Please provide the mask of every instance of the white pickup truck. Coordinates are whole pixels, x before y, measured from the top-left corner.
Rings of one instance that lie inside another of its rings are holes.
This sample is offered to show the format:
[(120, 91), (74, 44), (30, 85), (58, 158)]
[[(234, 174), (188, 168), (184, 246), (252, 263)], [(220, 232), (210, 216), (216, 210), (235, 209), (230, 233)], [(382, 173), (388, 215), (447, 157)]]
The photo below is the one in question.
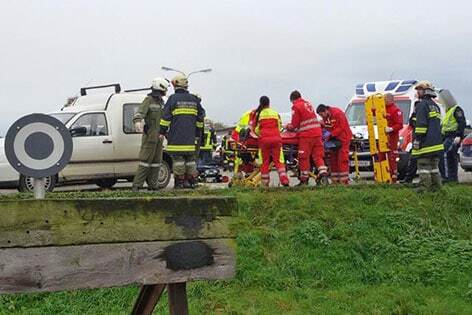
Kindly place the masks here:
[[(130, 90), (122, 92), (119, 84), (103, 86), (82, 88), (81, 95), (69, 106), (58, 112), (50, 113), (50, 115), (62, 121), (69, 129), (73, 138), (73, 153), (70, 163), (58, 175), (47, 178), (47, 190), (52, 191), (56, 185), (68, 183), (93, 183), (104, 188), (110, 188), (120, 179), (131, 181), (139, 163), (138, 156), (141, 143), (141, 134), (135, 132), (132, 120), (134, 114), (148, 93), (144, 89)], [(10, 165), (5, 157), (4, 146), (4, 139), (0, 139), (0, 188), (17, 188), (21, 191), (31, 191), (33, 187), (33, 179), (17, 173)], [(170, 181), (172, 160), (168, 154), (164, 151), (164, 159), (159, 176), (159, 187), (166, 187)], [(114, 87), (116, 92), (86, 95), (89, 89)]]

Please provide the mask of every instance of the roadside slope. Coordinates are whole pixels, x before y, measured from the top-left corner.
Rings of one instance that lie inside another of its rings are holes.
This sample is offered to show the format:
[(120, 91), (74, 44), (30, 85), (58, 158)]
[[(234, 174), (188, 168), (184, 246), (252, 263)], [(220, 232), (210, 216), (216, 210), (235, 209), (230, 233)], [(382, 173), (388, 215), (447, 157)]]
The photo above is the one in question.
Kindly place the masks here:
[[(441, 194), (418, 194), (406, 188), (368, 185), (345, 188), (331, 187), (315, 190), (298, 189), (259, 191), (246, 190), (200, 191), (191, 194), (229, 194), (238, 196), (239, 214), (232, 227), (238, 236), (238, 262), (236, 279), (227, 282), (193, 283), (189, 289), (190, 308), (193, 314), (311, 314), (344, 314), (353, 313), (376, 314), (472, 314), (472, 187), (461, 185), (446, 188)], [(10, 296), (0, 296), (0, 314), (36, 314), (66, 313), (71, 314), (127, 314), (132, 304), (138, 289), (131, 287), (106, 290), (92, 290), (63, 293)], [(54, 197), (94, 197), (98, 194), (54, 194)], [(103, 193), (99, 197), (126, 196), (130, 193)], [(164, 313), (166, 306), (163, 302), (157, 310)]]

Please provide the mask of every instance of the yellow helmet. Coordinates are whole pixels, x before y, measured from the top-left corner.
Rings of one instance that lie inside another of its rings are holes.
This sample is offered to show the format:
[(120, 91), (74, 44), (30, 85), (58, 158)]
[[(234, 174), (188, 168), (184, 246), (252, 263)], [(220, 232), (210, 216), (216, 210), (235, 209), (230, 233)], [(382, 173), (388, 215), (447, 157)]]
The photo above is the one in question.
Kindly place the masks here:
[(171, 82), (175, 89), (176, 88), (180, 88), (187, 89), (188, 87), (188, 80), (186, 76), (181, 74), (179, 74), (173, 78)]

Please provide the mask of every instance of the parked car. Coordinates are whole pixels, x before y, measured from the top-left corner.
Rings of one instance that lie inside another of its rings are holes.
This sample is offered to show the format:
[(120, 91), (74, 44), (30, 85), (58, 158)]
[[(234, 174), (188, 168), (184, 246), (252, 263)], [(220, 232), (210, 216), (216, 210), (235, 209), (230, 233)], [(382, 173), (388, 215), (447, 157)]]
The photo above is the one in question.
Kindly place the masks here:
[(472, 172), (472, 133), (469, 133), (467, 137), (463, 140), (461, 147), (459, 151), (460, 157), (460, 163), (462, 168), (467, 172)]
[[(71, 183), (92, 183), (104, 188), (109, 188), (115, 185), (118, 180), (122, 179), (132, 181), (135, 172), (139, 163), (138, 156), (141, 143), (141, 135), (135, 131), (132, 117), (147, 94), (144, 89), (126, 91), (122, 92), (119, 84), (114, 84), (115, 93), (87, 94), (87, 90), (111, 86), (86, 87), (81, 89), (81, 95), (69, 106), (50, 114), (65, 124), (70, 131), (73, 138), (73, 153), (70, 162), (59, 174), (46, 178), (47, 190), (52, 191), (56, 185)], [(0, 139), (0, 188), (18, 188), (21, 192), (33, 190), (33, 179), (19, 174), (12, 168), (5, 157), (4, 146), (4, 139)], [(159, 187), (166, 187), (170, 181), (172, 161), (169, 155), (164, 151), (164, 159), (159, 176)]]
[[(393, 94), (396, 105), (399, 107), (403, 114), (404, 127), (400, 132), (398, 170), (398, 178), (402, 179), (405, 175), (412, 146), (412, 130), (408, 126), (408, 121), (414, 108), (414, 103), (416, 99), (416, 95), (415, 86), (418, 80), (393, 80), (389, 81), (383, 81), (366, 83), (357, 85), (355, 94), (351, 99), (345, 111), (346, 115), (351, 127), (351, 131), (357, 140), (351, 143), (351, 157), (356, 145), (360, 169), (367, 171), (373, 171), (373, 165), (369, 150), (369, 144), (367, 126), (365, 115), (365, 101), (368, 96), (378, 93), (389, 93)], [(443, 116), (445, 111), (443, 105), (439, 104)], [(352, 168), (354, 166), (354, 162), (352, 158), (350, 162)]]

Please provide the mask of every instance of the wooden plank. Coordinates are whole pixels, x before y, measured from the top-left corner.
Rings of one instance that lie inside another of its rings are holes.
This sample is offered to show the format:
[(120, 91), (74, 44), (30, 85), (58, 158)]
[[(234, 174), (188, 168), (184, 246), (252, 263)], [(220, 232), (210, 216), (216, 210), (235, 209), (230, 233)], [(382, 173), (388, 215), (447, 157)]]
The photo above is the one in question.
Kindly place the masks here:
[(132, 311), (131, 315), (150, 315), (153, 313), (154, 309), (166, 287), (166, 284), (158, 284), (156, 285), (146, 285), (142, 286), (138, 297)]
[(169, 310), (170, 315), (188, 315), (188, 304), (186, 290), (186, 282), (182, 283), (174, 283), (168, 285), (169, 303)]
[(152, 242), (86, 245), (76, 246), (0, 249), (0, 294), (26, 292), (43, 292), (121, 286), (132, 284), (146, 285), (155, 284), (185, 282), (194, 280), (225, 279), (233, 277), (235, 270), (234, 240), (228, 239), (215, 240), (168, 242)]
[(93, 244), (120, 242), (160, 241), (171, 240), (220, 238), (229, 238), (233, 236), (228, 227), (231, 220), (231, 216), (236, 210), (236, 202), (234, 198), (222, 197), (184, 197), (173, 198), (164, 198), (71, 200), (39, 200), (1, 201), (0, 205), (2, 220), (0, 220), (0, 248)]

